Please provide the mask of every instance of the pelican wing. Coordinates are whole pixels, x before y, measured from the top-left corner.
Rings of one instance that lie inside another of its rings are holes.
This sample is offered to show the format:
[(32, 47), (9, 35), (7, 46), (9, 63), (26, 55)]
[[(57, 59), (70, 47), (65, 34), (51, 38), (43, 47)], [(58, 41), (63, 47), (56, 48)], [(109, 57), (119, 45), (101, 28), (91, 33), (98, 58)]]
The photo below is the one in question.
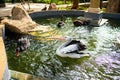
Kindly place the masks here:
[(76, 40), (73, 40), (64, 47), (66, 47), (70, 45), (76, 44), (77, 46), (77, 48), (75, 49), (80, 50), (85, 50), (86, 48), (86, 46), (82, 43), (81, 42)]
[(71, 40), (71, 42), (65, 46), (68, 46), (74, 44), (79, 44), (81, 42), (76, 40)]
[(77, 50), (73, 51), (72, 51), (65, 53), (68, 54), (73, 54), (74, 53), (79, 54), (79, 51)]
[(78, 51), (78, 45), (76, 44), (71, 44), (73, 45), (69, 45), (61, 49), (61, 52), (65, 53), (69, 53)]

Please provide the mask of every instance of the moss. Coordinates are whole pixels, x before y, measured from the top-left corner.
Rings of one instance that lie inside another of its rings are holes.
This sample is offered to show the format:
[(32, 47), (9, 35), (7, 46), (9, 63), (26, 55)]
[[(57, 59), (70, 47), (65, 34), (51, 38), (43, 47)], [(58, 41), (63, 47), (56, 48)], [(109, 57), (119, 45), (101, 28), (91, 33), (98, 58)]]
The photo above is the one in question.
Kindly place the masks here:
[(106, 12), (106, 8), (102, 8), (102, 11), (105, 12)]

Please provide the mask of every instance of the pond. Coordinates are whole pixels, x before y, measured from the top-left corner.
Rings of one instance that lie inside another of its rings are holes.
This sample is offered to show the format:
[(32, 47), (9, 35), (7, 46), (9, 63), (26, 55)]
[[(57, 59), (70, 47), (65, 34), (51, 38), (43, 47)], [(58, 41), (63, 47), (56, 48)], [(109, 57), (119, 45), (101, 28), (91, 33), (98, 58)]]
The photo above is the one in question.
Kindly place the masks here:
[[(87, 26), (82, 26), (76, 27), (73, 25), (73, 21), (77, 18), (65, 17), (64, 20), (65, 24), (62, 28), (57, 28), (56, 23), (60, 20), (59, 18), (39, 19), (35, 19), (36, 22), (43, 25), (50, 25), (54, 30), (50, 32), (46, 33), (39, 33), (40, 38), (32, 38), (30, 42), (31, 42), (31, 46), (25, 51), (21, 53), (19, 57), (15, 56), (16, 42), (19, 37), (18, 35), (16, 36), (12, 36), (15, 34), (6, 34), (5, 41), (6, 52), (7, 54), (8, 59), (9, 69), (18, 71), (35, 75), (40, 77), (44, 77), (49, 79), (48, 80), (82, 80), (89, 79), (94, 80), (92, 79), (102, 80), (104, 79), (109, 80), (113, 80), (120, 79), (120, 55), (119, 48), (120, 46), (115, 45), (116, 39), (116, 37), (120, 35), (120, 22), (119, 20), (115, 20), (109, 19), (103, 26), (99, 27)], [(60, 57), (56, 55), (56, 50), (60, 44), (61, 45), (64, 41), (54, 40), (50, 40), (46, 38), (42, 38), (44, 37), (53, 36), (68, 36), (82, 40), (86, 45), (87, 46), (87, 50), (86, 51), (90, 53), (90, 57), (83, 57), (78, 59), (72, 58), (67, 58)]]

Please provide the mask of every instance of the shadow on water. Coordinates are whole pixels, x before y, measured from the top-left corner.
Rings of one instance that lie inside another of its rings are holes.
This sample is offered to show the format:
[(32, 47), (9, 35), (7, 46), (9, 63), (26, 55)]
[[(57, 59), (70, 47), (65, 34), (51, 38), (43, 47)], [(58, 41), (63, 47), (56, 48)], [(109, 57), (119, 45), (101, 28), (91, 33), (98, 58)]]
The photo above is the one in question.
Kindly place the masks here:
[[(115, 58), (112, 53), (110, 52), (115, 51), (116, 45), (114, 45), (114, 40), (115, 42), (116, 38), (120, 33), (120, 23), (115, 20), (109, 20), (107, 23), (100, 27), (84, 26), (75, 27), (73, 24), (73, 21), (77, 18), (73, 18), (67, 17), (64, 20), (65, 24), (63, 27), (59, 28), (57, 28), (56, 23), (60, 20), (59, 18), (41, 19), (36, 19), (35, 21), (43, 25), (49, 25), (57, 32), (50, 33), (51, 35), (64, 36), (68, 36), (79, 39), (85, 43), (87, 47), (87, 49), (86, 51), (90, 53), (91, 56), (89, 57), (83, 57), (78, 59), (70, 58), (64, 58), (56, 55), (56, 50), (58, 47), (60, 45), (64, 42), (61, 42), (63, 41), (42, 39), (43, 36), (47, 36), (49, 35), (42, 34), (40, 38), (38, 39), (34, 39), (32, 38), (30, 47), (25, 51), (21, 53), (19, 57), (16, 57), (15, 52), (16, 42), (19, 37), (20, 36), (14, 36), (7, 33), (5, 40), (6, 54), (7, 52), (9, 67), (10, 69), (23, 72), (32, 74), (37, 76), (49, 78), (47, 79), (52, 80), (57, 80), (55, 79), (62, 80), (82, 80), (89, 79), (93, 80), (97, 79), (104, 80), (104, 79), (109, 80), (115, 80), (120, 78), (118, 75), (120, 75), (120, 62), (119, 64), (120, 59), (115, 59), (120, 57), (115, 56)], [(107, 63), (108, 65), (108, 66), (106, 65)], [(112, 68), (111, 66), (112, 64)]]
[(116, 28), (119, 26), (120, 26), (120, 20), (110, 19), (108, 21), (110, 26)]

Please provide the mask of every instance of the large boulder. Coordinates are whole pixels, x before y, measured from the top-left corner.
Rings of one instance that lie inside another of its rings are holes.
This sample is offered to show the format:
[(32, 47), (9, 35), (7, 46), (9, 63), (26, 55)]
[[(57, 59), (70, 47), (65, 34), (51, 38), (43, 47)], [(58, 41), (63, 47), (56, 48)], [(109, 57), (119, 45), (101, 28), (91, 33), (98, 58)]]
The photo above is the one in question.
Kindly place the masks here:
[(26, 34), (30, 31), (34, 30), (38, 26), (40, 27), (35, 30), (37, 30), (39, 30), (40, 29), (41, 31), (41, 28), (36, 22), (32, 21), (32, 20), (28, 13), (26, 11), (21, 5), (18, 5), (13, 7), (11, 12), (12, 18), (13, 19), (5, 19), (2, 21), (6, 26), (6, 28), (13, 32), (19, 33), (22, 34)]
[(21, 5), (18, 5), (13, 7), (11, 13), (13, 21), (14, 20), (25, 20), (32, 21), (31, 17), (30, 17), (26, 11)]
[(23, 34), (27, 34), (29, 30), (35, 29), (34, 28), (38, 25), (34, 22), (27, 21), (27, 19), (25, 20), (15, 20), (5, 19), (2, 21), (5, 25), (6, 29), (10, 30), (12, 32)]
[(57, 5), (54, 3), (50, 3), (49, 8), (48, 6), (48, 10), (57, 10)]

